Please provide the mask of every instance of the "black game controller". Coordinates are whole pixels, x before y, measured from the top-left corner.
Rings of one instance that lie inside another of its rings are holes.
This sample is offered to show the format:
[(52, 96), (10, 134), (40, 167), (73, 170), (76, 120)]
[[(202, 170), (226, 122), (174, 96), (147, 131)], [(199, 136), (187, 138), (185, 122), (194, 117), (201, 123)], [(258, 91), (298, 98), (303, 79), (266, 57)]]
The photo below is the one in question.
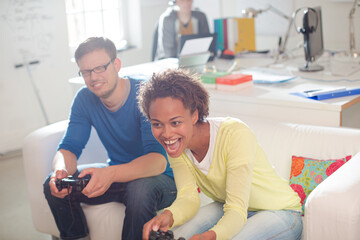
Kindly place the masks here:
[[(159, 231), (153, 231), (153, 229), (150, 233), (149, 238), (149, 240), (176, 240), (174, 237), (173, 232), (170, 230), (166, 231), (157, 230)], [(177, 240), (185, 240), (185, 239), (181, 237)]]
[(85, 188), (89, 181), (89, 179), (82, 178), (78, 179), (74, 179), (72, 176), (68, 176), (68, 178), (58, 179), (55, 181), (57, 189), (60, 191), (64, 188), (68, 188), (72, 187), (72, 190), (75, 191), (80, 192)]

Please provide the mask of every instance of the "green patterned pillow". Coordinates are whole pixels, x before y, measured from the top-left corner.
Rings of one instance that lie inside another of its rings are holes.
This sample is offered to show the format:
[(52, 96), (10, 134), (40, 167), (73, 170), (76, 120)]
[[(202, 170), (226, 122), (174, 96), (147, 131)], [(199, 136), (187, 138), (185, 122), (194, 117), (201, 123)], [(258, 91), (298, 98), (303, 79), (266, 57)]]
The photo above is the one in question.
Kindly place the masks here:
[(340, 159), (323, 160), (319, 160), (302, 157), (292, 156), (292, 163), (290, 177), (290, 185), (296, 193), (297, 192), (301, 200), (302, 208), (302, 214), (304, 215), (305, 212), (304, 207), (307, 198), (312, 191), (318, 185), (339, 168), (350, 159), (351, 159), (351, 155), (350, 155)]

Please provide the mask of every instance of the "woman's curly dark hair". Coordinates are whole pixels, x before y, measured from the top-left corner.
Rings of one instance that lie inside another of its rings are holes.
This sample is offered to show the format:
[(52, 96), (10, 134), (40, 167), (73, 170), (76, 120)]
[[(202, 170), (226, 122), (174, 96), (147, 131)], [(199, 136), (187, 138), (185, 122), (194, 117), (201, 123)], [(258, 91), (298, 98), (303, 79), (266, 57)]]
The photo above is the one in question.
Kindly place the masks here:
[(194, 74), (191, 74), (187, 71), (179, 69), (169, 69), (163, 72), (155, 73), (150, 79), (142, 84), (139, 90), (138, 98), (140, 111), (150, 120), (149, 111), (150, 104), (158, 98), (162, 98), (169, 97), (181, 100), (185, 108), (190, 109), (191, 115), (198, 109), (198, 122), (203, 122), (205, 118), (209, 115), (209, 95), (200, 80), (198, 75)]

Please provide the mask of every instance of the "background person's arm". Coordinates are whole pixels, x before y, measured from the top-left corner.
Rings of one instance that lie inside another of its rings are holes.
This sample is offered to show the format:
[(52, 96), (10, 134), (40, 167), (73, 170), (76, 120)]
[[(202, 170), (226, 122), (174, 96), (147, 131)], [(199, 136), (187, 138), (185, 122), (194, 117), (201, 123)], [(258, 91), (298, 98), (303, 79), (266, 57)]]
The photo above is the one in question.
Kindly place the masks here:
[(205, 14), (205, 13), (200, 12), (199, 17), (199, 33), (204, 34), (211, 32), (209, 31), (209, 27), (206, 15)]
[(177, 53), (178, 49), (177, 44), (177, 35), (178, 35), (176, 31), (175, 22), (178, 19), (174, 19), (171, 15), (163, 18), (159, 24), (159, 35), (160, 43), (162, 46), (164, 53), (164, 58), (166, 58), (177, 57)]

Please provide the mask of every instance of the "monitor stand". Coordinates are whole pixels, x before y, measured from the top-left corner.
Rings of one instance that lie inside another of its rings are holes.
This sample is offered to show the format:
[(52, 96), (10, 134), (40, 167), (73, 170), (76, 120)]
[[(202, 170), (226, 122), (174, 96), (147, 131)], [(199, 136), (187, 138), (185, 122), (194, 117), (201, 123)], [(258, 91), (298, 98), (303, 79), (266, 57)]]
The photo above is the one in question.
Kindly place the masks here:
[(306, 62), (306, 63), (303, 67), (299, 67), (299, 70), (305, 72), (311, 72), (320, 71), (324, 70), (324, 67), (320, 65), (316, 64), (312, 62)]

